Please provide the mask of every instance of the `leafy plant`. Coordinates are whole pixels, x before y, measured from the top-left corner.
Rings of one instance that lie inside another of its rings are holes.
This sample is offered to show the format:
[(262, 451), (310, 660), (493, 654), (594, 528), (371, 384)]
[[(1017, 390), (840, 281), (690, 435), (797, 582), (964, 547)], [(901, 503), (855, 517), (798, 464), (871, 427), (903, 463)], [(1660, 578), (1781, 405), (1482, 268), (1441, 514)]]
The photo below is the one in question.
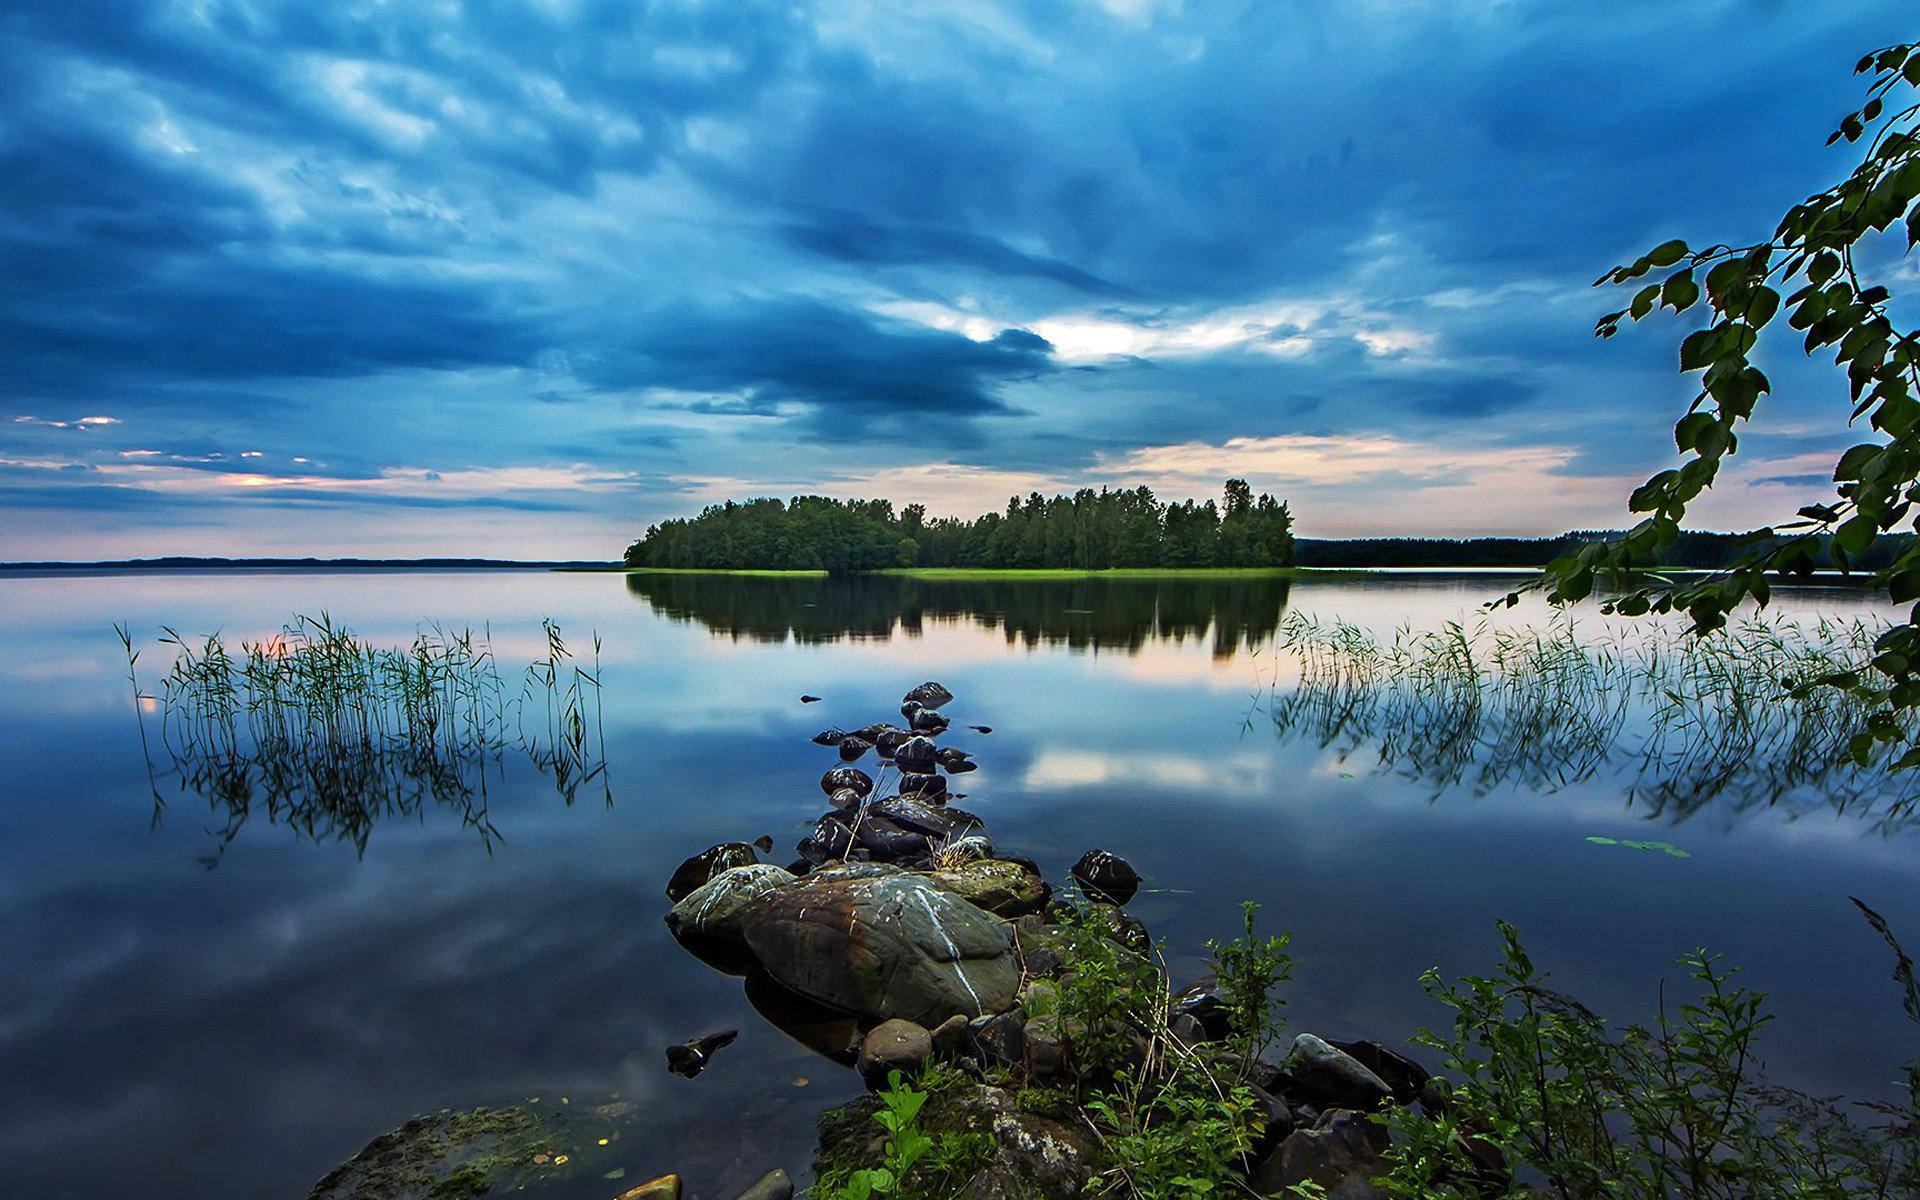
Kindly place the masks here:
[[(1848, 178), (1788, 209), (1771, 235), (1758, 241), (1697, 247), (1675, 238), (1604, 274), (1595, 284), (1630, 284), (1638, 288), (1626, 306), (1599, 319), (1596, 331), (1603, 339), (1664, 309), (1702, 314), (1705, 321), (1679, 344), (1679, 368), (1700, 374), (1699, 392), (1673, 430), (1682, 465), (1655, 474), (1631, 494), (1630, 507), (1646, 517), (1620, 538), (1588, 545), (1549, 564), (1540, 583), (1556, 602), (1579, 601), (1601, 586), (1625, 590), (1606, 601), (1607, 610), (1631, 616), (1654, 612), (1686, 612), (1698, 632), (1716, 631), (1743, 600), (1768, 603), (1770, 577), (1810, 574), (1822, 543), (1842, 568), (1869, 551), (1882, 534), (1920, 521), (1920, 330), (1897, 326), (1891, 309), (1898, 260), (1920, 242), (1920, 42), (1888, 46), (1860, 58), (1854, 71), (1870, 78), (1863, 106), (1843, 118), (1827, 143), (1865, 146)], [(1829, 347), (1846, 374), (1852, 421), (1864, 417), (1879, 440), (1863, 441), (1840, 454), (1833, 472), (1835, 497), (1801, 507), (1784, 540), (1759, 530), (1755, 548), (1730, 568), (1686, 580), (1637, 578), (1677, 536), (1690, 506), (1713, 482), (1772, 383), (1753, 361), (1763, 337), (1782, 338), (1781, 325), (1795, 330), (1807, 355)], [(1889, 746), (1904, 746), (1896, 767), (1920, 765), (1914, 714), (1920, 700), (1920, 614), (1918, 604), (1907, 620), (1885, 630), (1863, 662), (1799, 680), (1801, 692), (1836, 686), (1873, 708), (1855, 732), (1847, 752), (1862, 764)], [(1920, 601), (1920, 543), (1906, 545), (1873, 579), (1897, 603)], [(1905, 246), (1889, 255), (1880, 236), (1901, 225)]]
[(923, 1086), (909, 1086), (898, 1069), (889, 1072), (887, 1087), (876, 1094), (881, 1106), (872, 1116), (886, 1134), (881, 1160), (877, 1166), (856, 1168), (818, 1181), (810, 1194), (817, 1200), (871, 1200), (876, 1196), (905, 1200), (945, 1200), (957, 1194), (991, 1146), (991, 1136), (983, 1133), (943, 1132), (929, 1134), (919, 1126), (920, 1112), (930, 1096), (959, 1082), (959, 1076), (944, 1068), (928, 1068), (917, 1081)]
[(1243, 936), (1224, 942), (1208, 941), (1217, 983), (1231, 1022), (1236, 1050), (1242, 1064), (1251, 1064), (1275, 1042), (1284, 1026), (1277, 1014), (1284, 1001), (1274, 995), (1277, 987), (1291, 979), (1294, 961), (1288, 951), (1292, 936), (1290, 932), (1262, 937), (1256, 934), (1258, 903), (1250, 900), (1242, 902)]
[(1694, 996), (1670, 1013), (1663, 997), (1654, 1023), (1615, 1031), (1582, 1004), (1549, 988), (1510, 925), (1500, 923), (1504, 959), (1498, 975), (1447, 982), (1430, 970), (1422, 984), (1454, 1014), (1452, 1030), (1416, 1039), (1440, 1051), (1455, 1082), (1438, 1113), (1396, 1109), (1380, 1118), (1400, 1134), (1387, 1154), (1394, 1168), (1386, 1182), (1393, 1194), (1425, 1200), (1469, 1200), (1502, 1185), (1513, 1195), (1525, 1194), (1510, 1176), (1488, 1170), (1488, 1147), (1538, 1173), (1555, 1195), (1570, 1200), (1719, 1200), (1763, 1196), (1832, 1197), (1897, 1195), (1916, 1184), (1910, 1123), (1867, 1127), (1841, 1106), (1768, 1085), (1757, 1074), (1756, 1042), (1768, 1022), (1763, 994), (1737, 986), (1716, 957), (1699, 950), (1680, 959), (1695, 985)]

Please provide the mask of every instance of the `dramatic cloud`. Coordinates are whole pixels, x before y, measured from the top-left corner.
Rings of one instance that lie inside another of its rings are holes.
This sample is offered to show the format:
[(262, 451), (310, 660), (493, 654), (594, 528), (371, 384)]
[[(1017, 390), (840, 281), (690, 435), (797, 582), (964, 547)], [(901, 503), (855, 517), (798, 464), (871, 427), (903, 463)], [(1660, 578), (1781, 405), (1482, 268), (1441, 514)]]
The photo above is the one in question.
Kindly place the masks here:
[[(1282, 5), (963, 0), (906, 7), (865, 0), (322, 6), (283, 0), (23, 0), (0, 25), (0, 504), (21, 514), (0, 532), (0, 557), (322, 552), (612, 555), (648, 523), (725, 494), (863, 488), (953, 512), (999, 505), (1010, 492), (1108, 483), (1212, 494), (1228, 471), (1289, 496), (1309, 532), (1533, 532), (1618, 522), (1624, 488), (1672, 459), (1662, 428), (1685, 402), (1669, 326), (1594, 344), (1599, 270), (1665, 237), (1738, 238), (1846, 166), (1823, 136), (1854, 94), (1853, 58), (1903, 32), (1893, 0), (1817, 9), (1762, 0), (1626, 1), (1599, 12), (1544, 1), (1308, 0)], [(1843, 399), (1822, 370), (1786, 357), (1768, 364), (1781, 385), (1707, 515), (1730, 525), (1769, 519), (1825, 492), (1823, 462), (1845, 443)]]

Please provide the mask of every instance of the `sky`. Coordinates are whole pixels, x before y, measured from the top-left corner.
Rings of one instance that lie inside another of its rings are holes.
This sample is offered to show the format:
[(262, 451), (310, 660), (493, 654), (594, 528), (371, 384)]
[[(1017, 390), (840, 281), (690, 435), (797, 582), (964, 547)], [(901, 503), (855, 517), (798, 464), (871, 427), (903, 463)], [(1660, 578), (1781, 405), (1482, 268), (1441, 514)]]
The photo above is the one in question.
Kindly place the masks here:
[[(959, 516), (1001, 507), (1011, 494), (1147, 484), (1166, 497), (1211, 496), (1233, 475), (1289, 501), (1305, 536), (1535, 534), (1624, 525), (1631, 486), (1675, 460), (1669, 429), (1694, 392), (1676, 369), (1676, 319), (1594, 340), (1595, 317), (1626, 303), (1591, 280), (1663, 240), (1749, 241), (1852, 165), (1824, 137), (1860, 94), (1855, 58), (1920, 30), (1893, 0), (1092, 0), (849, 2), (13, 0), (0, 15), (0, 559), (82, 559), (170, 554), (613, 558), (650, 523), (746, 495), (880, 496)], [(1834, 370), (1782, 345), (1761, 358), (1777, 384), (1698, 524), (1750, 529), (1826, 496), (1837, 451), (1861, 439)]]

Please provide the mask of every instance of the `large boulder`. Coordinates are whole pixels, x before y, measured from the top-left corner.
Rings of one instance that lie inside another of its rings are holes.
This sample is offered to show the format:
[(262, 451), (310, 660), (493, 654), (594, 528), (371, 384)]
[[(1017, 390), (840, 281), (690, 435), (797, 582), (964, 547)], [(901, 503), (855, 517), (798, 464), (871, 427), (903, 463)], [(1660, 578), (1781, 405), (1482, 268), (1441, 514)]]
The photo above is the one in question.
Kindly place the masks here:
[(776, 865), (756, 863), (725, 870), (682, 899), (664, 918), (675, 937), (735, 941), (743, 940), (742, 922), (747, 908), (754, 899), (768, 891), (797, 881), (793, 874)]
[(956, 1013), (974, 1016), (1011, 1007), (1020, 979), (1009, 925), (917, 875), (901, 874), (862, 878), (809, 878), (760, 896), (748, 909), (743, 923), (746, 942), (768, 974), (790, 989), (818, 1001), (875, 1019), (901, 1017), (932, 1028)]
[(757, 856), (752, 846), (738, 841), (715, 845), (683, 861), (672, 874), (665, 888), (667, 897), (676, 904), (723, 871), (757, 862)]
[(984, 859), (932, 871), (928, 877), (943, 888), (996, 915), (1009, 919), (1042, 910), (1047, 901), (1050, 889), (1038, 873), (1022, 863), (997, 859)]

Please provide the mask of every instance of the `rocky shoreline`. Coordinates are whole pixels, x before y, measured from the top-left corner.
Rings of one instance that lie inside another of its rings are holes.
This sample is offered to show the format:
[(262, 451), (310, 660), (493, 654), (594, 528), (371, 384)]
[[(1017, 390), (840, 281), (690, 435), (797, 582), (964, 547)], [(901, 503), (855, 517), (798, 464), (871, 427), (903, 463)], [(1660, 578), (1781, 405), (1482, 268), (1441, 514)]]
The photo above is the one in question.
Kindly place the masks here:
[[(683, 861), (668, 880), (666, 923), (679, 944), (715, 969), (740, 977), (751, 1006), (792, 1038), (860, 1074), (872, 1092), (902, 1092), (921, 1082), (915, 1127), (964, 1150), (948, 1192), (974, 1200), (1067, 1200), (1116, 1167), (1109, 1139), (1081, 1103), (1085, 1084), (1136, 1083), (1173, 1059), (1209, 1064), (1202, 1072), (1245, 1129), (1234, 1167), (1257, 1195), (1314, 1185), (1338, 1200), (1381, 1198), (1389, 1131), (1374, 1115), (1396, 1106), (1443, 1107), (1446, 1091), (1412, 1060), (1376, 1042), (1332, 1042), (1301, 1032), (1278, 1062), (1234, 1038), (1234, 1001), (1214, 978), (1170, 989), (1147, 931), (1125, 908), (1143, 884), (1132, 864), (1107, 850), (1089, 850), (1068, 871), (1077, 895), (1056, 895), (1037, 863), (998, 855), (986, 824), (949, 785), (976, 769), (970, 753), (937, 740), (951, 728), (948, 689), (929, 681), (905, 694), (900, 721), (824, 731), (811, 739), (838, 757), (819, 780), (827, 804), (784, 867), (761, 859), (771, 843), (721, 842)], [(516, 1109), (477, 1125), (492, 1141), (449, 1150), (448, 1128), (472, 1114), (423, 1118), (377, 1141), (315, 1188), (311, 1200), (374, 1195), (386, 1200), (479, 1195), (496, 1184), (558, 1178), (569, 1161), (551, 1128)], [(890, 1150), (880, 1094), (823, 1113), (813, 1173), (823, 1182), (853, 1179)], [(1101, 1018), (1064, 999), (1106, 957), (1120, 965), (1115, 989), (1152, 1014), (1150, 1026)], [(734, 1038), (730, 1029), (667, 1048), (668, 1069), (692, 1079)], [(669, 1174), (617, 1192), (609, 1200), (679, 1200), (681, 1179)], [(776, 1167), (736, 1200), (789, 1200), (793, 1180)], [(1479, 1154), (1489, 1186), (1510, 1182), (1491, 1148)]]

